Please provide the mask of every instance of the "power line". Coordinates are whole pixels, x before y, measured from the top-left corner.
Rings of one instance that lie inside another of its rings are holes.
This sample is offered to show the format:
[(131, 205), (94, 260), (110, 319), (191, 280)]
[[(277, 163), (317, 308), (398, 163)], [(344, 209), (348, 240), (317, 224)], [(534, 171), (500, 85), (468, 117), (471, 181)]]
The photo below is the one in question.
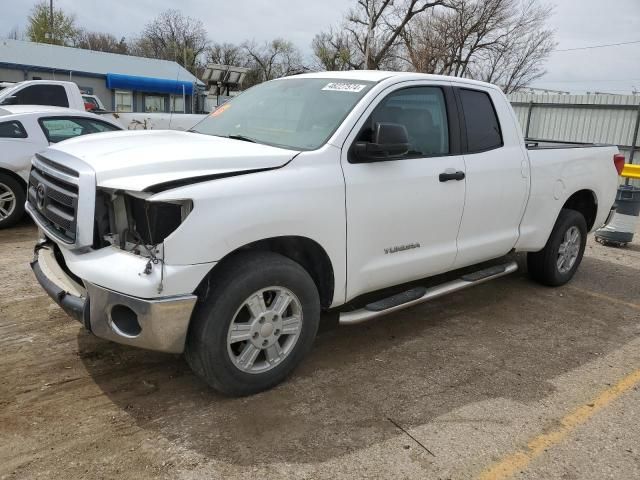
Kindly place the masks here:
[(539, 80), (540, 82), (553, 83), (581, 83), (598, 82), (598, 83), (602, 82), (606, 83), (611, 82), (621, 83), (630, 82), (640, 82), (640, 78), (630, 78), (628, 79), (590, 79), (568, 80), (549, 80), (547, 79), (543, 80)]
[(559, 49), (553, 51), (555, 52), (564, 52), (582, 50), (594, 49), (601, 48), (619, 46), (634, 44), (639, 44), (640, 40), (635, 40), (637, 41), (621, 42), (622, 43), (605, 44), (574, 48), (564, 49)]

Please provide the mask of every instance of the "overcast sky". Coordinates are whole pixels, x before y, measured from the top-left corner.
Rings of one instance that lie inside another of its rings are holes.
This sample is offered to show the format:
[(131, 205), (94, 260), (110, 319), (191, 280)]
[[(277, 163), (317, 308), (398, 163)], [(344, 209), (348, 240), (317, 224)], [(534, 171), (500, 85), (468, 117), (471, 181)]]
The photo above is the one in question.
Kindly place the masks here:
[[(316, 33), (339, 21), (342, 15), (354, 1), (348, 0), (235, 0), (229, 1), (201, 0), (94, 0), (54, 0), (55, 5), (75, 14), (79, 25), (89, 30), (109, 32), (117, 36), (133, 37), (138, 34), (143, 25), (167, 8), (179, 8), (183, 14), (202, 19), (212, 41), (242, 42), (247, 39), (254, 39), (259, 42), (277, 37), (286, 37), (298, 45), (305, 53), (309, 53), (311, 40)], [(607, 91), (615, 93), (629, 92), (634, 88), (640, 91), (640, 43), (632, 45), (553, 53), (546, 67), (548, 74), (535, 84), (540, 87), (579, 92), (586, 91)], [(640, 0), (555, 0), (555, 13), (550, 26), (556, 29), (557, 50), (640, 40)], [(0, 0), (0, 37), (5, 36), (12, 28), (17, 27), (24, 31), (29, 11), (36, 0)]]

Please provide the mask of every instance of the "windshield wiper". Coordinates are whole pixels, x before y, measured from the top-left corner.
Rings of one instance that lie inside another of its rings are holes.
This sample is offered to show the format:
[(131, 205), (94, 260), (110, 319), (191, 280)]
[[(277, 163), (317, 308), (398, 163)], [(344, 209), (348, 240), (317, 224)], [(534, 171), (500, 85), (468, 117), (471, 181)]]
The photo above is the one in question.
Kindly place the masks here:
[(248, 142), (252, 143), (256, 143), (258, 142), (254, 139), (250, 137), (244, 135), (236, 134), (231, 134), (233, 135), (228, 135), (227, 138), (232, 139), (234, 139)]

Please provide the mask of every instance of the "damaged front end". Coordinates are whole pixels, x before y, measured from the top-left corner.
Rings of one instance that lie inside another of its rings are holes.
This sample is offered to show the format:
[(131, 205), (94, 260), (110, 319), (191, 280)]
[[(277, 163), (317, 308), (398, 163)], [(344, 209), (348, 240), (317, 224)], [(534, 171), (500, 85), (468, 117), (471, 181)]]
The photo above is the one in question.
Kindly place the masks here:
[[(168, 202), (152, 201), (153, 194), (148, 192), (136, 192), (99, 188), (96, 193), (94, 235), (93, 250), (112, 246), (148, 259), (142, 274), (150, 275), (155, 267), (160, 268), (163, 274), (164, 254), (163, 241), (181, 225), (193, 209), (193, 202), (187, 199)], [(157, 293), (163, 292), (162, 274)]]

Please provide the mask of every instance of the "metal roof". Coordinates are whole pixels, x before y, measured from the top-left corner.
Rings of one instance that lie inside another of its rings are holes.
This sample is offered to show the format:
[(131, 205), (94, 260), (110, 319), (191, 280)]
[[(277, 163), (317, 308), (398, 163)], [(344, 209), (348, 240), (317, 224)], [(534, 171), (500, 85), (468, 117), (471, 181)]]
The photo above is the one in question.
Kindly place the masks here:
[(102, 75), (109, 73), (117, 73), (145, 77), (149, 77), (201, 83), (197, 78), (177, 63), (173, 61), (155, 59), (80, 49), (68, 47), (7, 39), (0, 40), (0, 64), (11, 64), (55, 71), (68, 71)]

